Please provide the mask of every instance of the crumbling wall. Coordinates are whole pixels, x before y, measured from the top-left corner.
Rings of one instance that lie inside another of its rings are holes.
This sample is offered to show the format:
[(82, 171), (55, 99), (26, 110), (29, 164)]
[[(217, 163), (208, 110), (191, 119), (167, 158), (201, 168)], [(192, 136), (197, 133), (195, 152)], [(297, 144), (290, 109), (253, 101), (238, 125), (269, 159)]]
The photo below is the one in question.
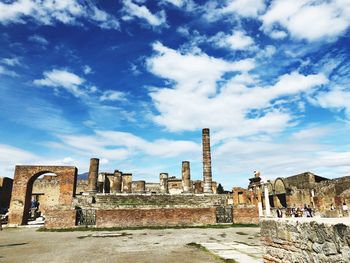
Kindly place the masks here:
[(60, 187), (60, 183), (57, 177), (58, 176), (43, 176), (45, 177), (35, 180), (35, 181), (33, 185), (32, 195), (38, 195), (38, 200), (40, 204), (39, 209), (44, 215), (50, 207), (55, 207), (59, 205)]
[(10, 204), (11, 195), (13, 183), (13, 179), (5, 177), (0, 177), (0, 208), (8, 208)]
[(233, 212), (233, 223), (236, 224), (258, 224), (259, 222), (259, 214), (257, 206), (253, 205), (254, 206), (237, 206), (233, 207), (232, 214)]
[(124, 227), (147, 226), (166, 226), (189, 225), (199, 225), (216, 224), (216, 208), (156, 208), (154, 209), (124, 209), (102, 210), (96, 210), (96, 227)]
[(76, 210), (74, 209), (68, 209), (60, 208), (62, 209), (57, 209), (47, 210), (45, 217), (45, 227), (49, 229), (52, 228), (71, 228), (75, 227), (76, 223)]
[(264, 262), (272, 263), (283, 262), (287, 263), (302, 262), (350, 262), (350, 221), (344, 218), (342, 219), (316, 219), (302, 218), (286, 219), (262, 219), (261, 224), (261, 239), (263, 247), (263, 256)]
[(131, 194), (127, 195), (123, 194), (117, 195), (96, 195), (96, 202), (95, 206), (98, 206), (106, 208), (129, 207), (211, 207), (219, 205), (225, 205), (226, 195), (164, 195), (160, 194), (158, 195), (136, 194)]

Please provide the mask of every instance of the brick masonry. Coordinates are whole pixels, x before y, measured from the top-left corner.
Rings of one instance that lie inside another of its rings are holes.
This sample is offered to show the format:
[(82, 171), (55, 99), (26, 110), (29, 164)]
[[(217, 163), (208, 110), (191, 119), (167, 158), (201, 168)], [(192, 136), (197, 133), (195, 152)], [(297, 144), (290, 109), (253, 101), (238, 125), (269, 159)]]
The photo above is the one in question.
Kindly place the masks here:
[(233, 208), (233, 223), (236, 224), (258, 224), (259, 222), (259, 217), (258, 208), (255, 206), (243, 206), (241, 207), (237, 206)]
[(15, 171), (10, 207), (9, 220), (9, 225), (19, 225), (27, 223), (31, 200), (30, 201), (34, 181), (41, 175), (48, 173), (56, 173), (60, 188), (58, 200), (59, 204), (64, 205), (71, 205), (75, 194), (77, 171), (76, 167), (66, 166), (16, 166)]
[(125, 209), (103, 210), (96, 210), (96, 227), (123, 227), (146, 226), (165, 226), (188, 225), (199, 225), (216, 224), (216, 208), (163, 208), (158, 209)]
[(273, 263), (282, 262), (289, 263), (296, 262), (318, 262), (341, 263), (350, 262), (350, 220), (347, 218), (341, 218), (325, 219), (319, 218), (315, 219), (305, 218), (300, 218), (284, 219), (261, 219), (261, 239), (263, 247), (263, 254), (264, 262)]
[(68, 210), (60, 209), (55, 209), (53, 210), (48, 210), (46, 213), (45, 223), (45, 227), (49, 229), (54, 228), (71, 228), (75, 227), (76, 223), (76, 210), (74, 209), (66, 209)]

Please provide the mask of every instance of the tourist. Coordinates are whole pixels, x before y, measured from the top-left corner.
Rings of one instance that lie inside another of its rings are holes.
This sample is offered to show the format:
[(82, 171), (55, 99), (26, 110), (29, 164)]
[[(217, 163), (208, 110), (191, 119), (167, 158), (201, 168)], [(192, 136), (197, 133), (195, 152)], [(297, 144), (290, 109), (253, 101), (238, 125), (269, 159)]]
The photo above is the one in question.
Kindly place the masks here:
[(312, 209), (310, 205), (309, 205), (306, 210), (307, 210), (307, 217), (313, 217), (312, 214)]
[(348, 216), (348, 207), (346, 203), (344, 201), (343, 203), (343, 207), (342, 205), (343, 212), (343, 216)]
[(283, 214), (282, 215), (282, 211), (279, 207), (276, 212), (277, 212), (277, 216), (278, 218), (282, 218)]

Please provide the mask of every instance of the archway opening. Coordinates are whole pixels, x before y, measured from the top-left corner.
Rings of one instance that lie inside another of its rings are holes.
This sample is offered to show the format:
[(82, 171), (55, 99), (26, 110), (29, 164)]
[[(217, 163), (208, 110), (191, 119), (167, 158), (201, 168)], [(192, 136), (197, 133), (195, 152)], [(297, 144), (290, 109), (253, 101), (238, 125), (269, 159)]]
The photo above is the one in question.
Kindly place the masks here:
[(59, 178), (56, 174), (51, 172), (45, 171), (46, 172), (41, 172), (35, 175), (28, 181), (26, 201), (23, 224), (38, 225), (44, 224), (45, 220), (45, 215), (47, 210), (59, 204), (60, 186)]

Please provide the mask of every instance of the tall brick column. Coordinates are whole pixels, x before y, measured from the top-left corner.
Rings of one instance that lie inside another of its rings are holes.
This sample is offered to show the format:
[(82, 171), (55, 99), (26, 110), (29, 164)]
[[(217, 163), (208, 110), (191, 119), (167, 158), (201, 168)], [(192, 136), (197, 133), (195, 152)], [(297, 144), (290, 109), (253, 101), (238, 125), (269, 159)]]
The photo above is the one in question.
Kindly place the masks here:
[(183, 192), (185, 193), (189, 193), (191, 191), (190, 178), (190, 162), (188, 161), (183, 161), (182, 164), (182, 176)]
[(90, 165), (88, 179), (88, 192), (92, 192), (93, 193), (97, 192), (97, 183), (99, 167), (99, 159), (97, 158), (91, 158), (90, 161)]
[(115, 170), (114, 173), (114, 180), (113, 189), (112, 193), (121, 193), (122, 183), (122, 172), (118, 171), (120, 170)]
[(168, 173), (160, 173), (160, 192), (163, 193), (168, 193)]
[(204, 187), (203, 192), (206, 193), (212, 193), (212, 178), (211, 161), (210, 140), (210, 132), (208, 128), (204, 128), (202, 131), (202, 137), (203, 157), (203, 177)]

